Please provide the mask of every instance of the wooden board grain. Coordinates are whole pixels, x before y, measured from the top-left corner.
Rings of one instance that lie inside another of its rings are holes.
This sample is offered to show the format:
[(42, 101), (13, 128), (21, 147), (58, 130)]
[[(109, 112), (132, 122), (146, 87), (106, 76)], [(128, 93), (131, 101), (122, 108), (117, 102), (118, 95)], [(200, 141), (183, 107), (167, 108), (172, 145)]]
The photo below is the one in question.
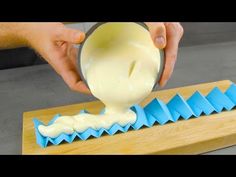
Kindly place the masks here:
[[(86, 109), (93, 113), (98, 113), (103, 107), (102, 103), (98, 101), (92, 102), (65, 106), (27, 112), (23, 113), (23, 127), (22, 154), (198, 154), (218, 149), (236, 144), (236, 110), (227, 111), (217, 114), (213, 114), (209, 116), (202, 116), (198, 118), (186, 120), (181, 120), (175, 123), (169, 123), (163, 126), (157, 125), (150, 128), (145, 128), (138, 130), (133, 130), (126, 133), (120, 133), (113, 136), (106, 135), (99, 138), (94, 138), (84, 141), (78, 139), (70, 144), (66, 143), (56, 146), (51, 145), (46, 148), (42, 148), (36, 144), (36, 141), (32, 119), (36, 117), (45, 123), (49, 122), (55, 114), (70, 115), (76, 114), (82, 109)], [(157, 97), (167, 103), (176, 93), (180, 94), (186, 99), (193, 94), (196, 90), (200, 91), (203, 95), (207, 95), (216, 85), (224, 92), (230, 85), (231, 81), (227, 80), (202, 84), (154, 92), (140, 104), (143, 106), (150, 102), (153, 98)]]

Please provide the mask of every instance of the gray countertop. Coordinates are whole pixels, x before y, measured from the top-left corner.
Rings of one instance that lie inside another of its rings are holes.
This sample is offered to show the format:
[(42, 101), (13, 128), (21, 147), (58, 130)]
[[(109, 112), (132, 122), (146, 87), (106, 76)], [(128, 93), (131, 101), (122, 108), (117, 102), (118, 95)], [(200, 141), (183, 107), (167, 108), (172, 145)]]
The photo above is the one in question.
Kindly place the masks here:
[[(0, 154), (21, 154), (22, 136), (22, 116), (23, 112), (28, 111), (77, 103), (95, 100), (90, 96), (84, 95), (70, 91), (58, 75), (47, 65), (34, 66), (4, 70), (0, 70)], [(178, 60), (175, 70), (171, 79), (165, 88), (171, 88), (201, 83), (227, 79), (234, 81), (236, 81), (236, 42), (231, 42), (229, 43), (223, 43), (180, 48)], [(236, 146), (231, 147), (211, 152), (206, 154), (236, 154)]]

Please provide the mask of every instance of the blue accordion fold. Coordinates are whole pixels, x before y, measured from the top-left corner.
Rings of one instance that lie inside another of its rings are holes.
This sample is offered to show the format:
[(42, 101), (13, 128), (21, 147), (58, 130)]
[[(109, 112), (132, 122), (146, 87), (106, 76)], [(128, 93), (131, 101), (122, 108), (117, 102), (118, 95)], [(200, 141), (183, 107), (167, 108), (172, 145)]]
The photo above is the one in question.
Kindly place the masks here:
[[(50, 142), (55, 145), (58, 145), (64, 141), (70, 143), (71, 143), (77, 138), (82, 140), (86, 140), (90, 137), (98, 138), (104, 134), (113, 135), (120, 131), (124, 133), (132, 129), (137, 130), (145, 126), (148, 127), (152, 127), (155, 123), (163, 125), (169, 122), (175, 122), (182, 118), (186, 120), (193, 117), (197, 118), (201, 116), (202, 114), (209, 115), (213, 113), (219, 113), (225, 110), (229, 111), (233, 109), (236, 105), (236, 85), (231, 83), (231, 86), (227, 89), (225, 93), (222, 93), (218, 86), (211, 90), (207, 96), (203, 96), (200, 92), (197, 91), (185, 101), (182, 95), (177, 94), (166, 104), (158, 99), (154, 99), (147, 105), (143, 108), (138, 105), (134, 105), (131, 109), (135, 112), (137, 116), (137, 121), (133, 124), (128, 124), (123, 127), (117, 124), (115, 124), (108, 129), (103, 128), (96, 130), (89, 128), (85, 131), (81, 133), (75, 132), (70, 135), (63, 133), (55, 138), (45, 137), (41, 135), (38, 129), (38, 126), (44, 124), (37, 119), (33, 119), (37, 143), (44, 148), (48, 146)], [(47, 124), (50, 125), (61, 115), (58, 114)], [(82, 110), (80, 113), (86, 112), (86, 110)]]

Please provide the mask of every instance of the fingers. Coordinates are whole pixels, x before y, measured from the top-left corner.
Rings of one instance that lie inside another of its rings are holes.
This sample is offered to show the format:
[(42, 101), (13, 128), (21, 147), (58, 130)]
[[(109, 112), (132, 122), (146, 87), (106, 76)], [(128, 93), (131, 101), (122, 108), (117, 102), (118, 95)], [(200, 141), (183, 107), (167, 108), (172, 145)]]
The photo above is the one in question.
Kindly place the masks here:
[(86, 35), (82, 32), (78, 30), (68, 28), (64, 27), (60, 27), (62, 28), (58, 28), (57, 32), (55, 33), (56, 41), (63, 41), (75, 44), (79, 44), (80, 43), (84, 40), (85, 36)]
[(83, 81), (81, 81), (79, 76), (77, 72), (78, 71), (72, 70), (66, 70), (59, 74), (61, 75), (63, 79), (69, 87), (71, 90), (76, 91), (87, 94), (91, 94), (90, 90), (87, 87)]
[(76, 62), (77, 49), (72, 45), (71, 44), (68, 48), (67, 59), (66, 63), (67, 67), (64, 64), (64, 68), (60, 73), (60, 74), (63, 79), (69, 87), (71, 90), (76, 91), (87, 94), (91, 94), (90, 90), (87, 87), (84, 82), (82, 82), (77, 70), (77, 60)]
[(58, 51), (59, 49), (62, 54), (63, 55), (58, 56), (60, 59), (54, 66), (57, 68), (58, 72), (65, 82), (69, 87), (71, 90), (87, 94), (91, 94), (90, 90), (87, 87), (84, 82), (82, 82), (77, 70), (77, 58), (78, 50), (77, 48), (73, 46), (73, 44), (66, 42), (62, 43), (57, 49)]
[(165, 23), (166, 29), (166, 34), (168, 39), (167, 44), (165, 50), (165, 62), (164, 71), (160, 80), (159, 83), (161, 87), (165, 86), (167, 82), (171, 76), (173, 72), (174, 68), (177, 58), (179, 42), (183, 35), (183, 30), (182, 26), (178, 23)]
[(71, 56), (68, 56), (67, 53), (61, 52), (61, 50), (56, 47), (50, 50), (50, 56), (47, 58), (51, 58), (48, 61), (49, 63), (62, 78), (69, 87), (71, 90), (87, 94), (91, 94), (90, 90), (87, 87), (81, 80), (81, 79), (77, 71), (77, 70), (75, 63), (76, 60), (74, 55), (73, 57), (72, 54), (76, 50), (71, 49)]
[(71, 46), (68, 50), (68, 53), (67, 54), (71, 60), (74, 66), (78, 69), (78, 60), (77, 62), (78, 54), (78, 49), (72, 45)]
[(157, 48), (161, 49), (165, 48), (166, 44), (166, 31), (164, 23), (160, 22), (148, 22), (146, 23), (149, 29), (151, 36), (152, 39), (154, 43)]

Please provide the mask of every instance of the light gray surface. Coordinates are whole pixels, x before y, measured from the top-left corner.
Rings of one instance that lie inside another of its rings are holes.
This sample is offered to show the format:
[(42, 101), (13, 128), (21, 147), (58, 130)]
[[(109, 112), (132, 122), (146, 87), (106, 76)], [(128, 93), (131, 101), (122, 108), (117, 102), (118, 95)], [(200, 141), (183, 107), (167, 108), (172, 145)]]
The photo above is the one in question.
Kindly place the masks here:
[[(94, 100), (92, 97), (70, 91), (64, 83), (47, 64), (29, 67), (5, 70), (0, 71), (0, 132), (0, 154), (21, 154), (22, 124), (22, 112), (27, 111), (64, 105)], [(228, 79), (236, 82), (236, 42), (230, 42), (232, 43), (227, 43), (180, 48), (179, 57), (174, 73), (166, 88), (170, 88), (219, 80)], [(222, 150), (209, 153), (211, 154), (236, 154), (236, 147), (232, 147)]]

